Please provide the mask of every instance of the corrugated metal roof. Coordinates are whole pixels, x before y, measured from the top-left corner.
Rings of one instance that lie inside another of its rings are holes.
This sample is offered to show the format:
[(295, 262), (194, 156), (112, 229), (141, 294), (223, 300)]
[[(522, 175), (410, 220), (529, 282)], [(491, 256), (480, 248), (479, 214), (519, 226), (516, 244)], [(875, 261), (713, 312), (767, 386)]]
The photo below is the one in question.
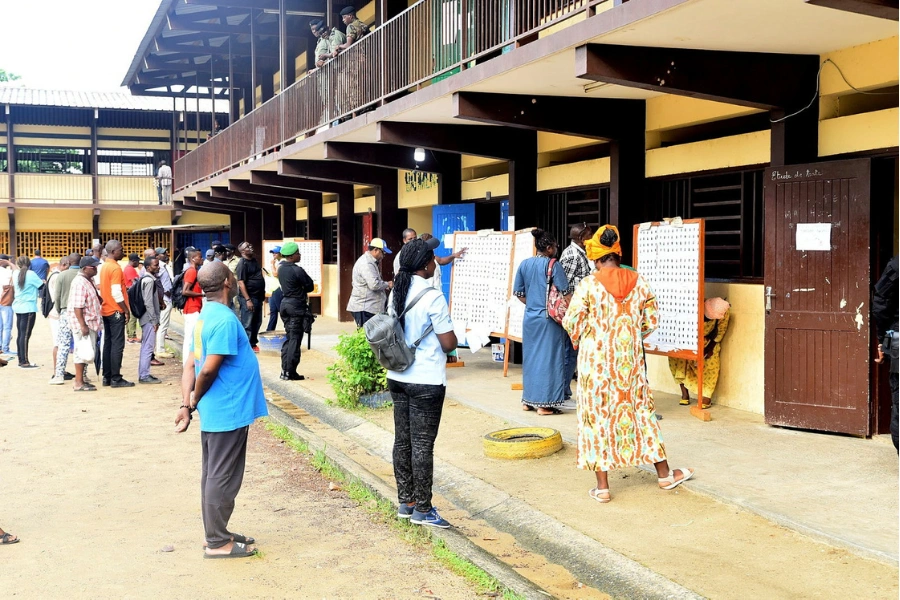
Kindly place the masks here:
[(123, 92), (95, 92), (46, 90), (0, 85), (0, 104), (35, 106), (53, 106), (58, 107), (112, 109), (164, 111), (172, 111), (172, 100), (167, 98), (136, 96)]

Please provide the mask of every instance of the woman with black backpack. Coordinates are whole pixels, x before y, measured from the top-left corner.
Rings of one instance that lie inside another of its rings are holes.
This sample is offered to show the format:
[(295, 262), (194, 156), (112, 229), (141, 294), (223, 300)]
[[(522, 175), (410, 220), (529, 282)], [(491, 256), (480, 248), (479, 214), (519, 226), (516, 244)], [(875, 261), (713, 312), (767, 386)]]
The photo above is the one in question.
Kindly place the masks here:
[(395, 430), (393, 464), (399, 499), (398, 517), (420, 525), (447, 528), (451, 525), (440, 516), (432, 504), (433, 460), (434, 443), (438, 432), (446, 389), (446, 373), (447, 353), (455, 351), (457, 343), (446, 300), (441, 292), (432, 288), (427, 279), (433, 276), (435, 267), (434, 251), (440, 240), (433, 238), (427, 241), (416, 239), (406, 244), (400, 256), (400, 269), (394, 280), (394, 287), (389, 302), (393, 314), (398, 315), (406, 345), (412, 347), (421, 338), (415, 352), (415, 360), (403, 371), (387, 371), (387, 380), (393, 403)]

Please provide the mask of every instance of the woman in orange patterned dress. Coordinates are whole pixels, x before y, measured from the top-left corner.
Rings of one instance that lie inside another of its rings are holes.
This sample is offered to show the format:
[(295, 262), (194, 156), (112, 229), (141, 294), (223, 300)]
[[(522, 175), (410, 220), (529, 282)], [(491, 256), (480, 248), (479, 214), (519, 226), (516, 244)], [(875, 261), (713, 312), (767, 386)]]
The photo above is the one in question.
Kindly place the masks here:
[(693, 469), (669, 469), (646, 373), (642, 340), (657, 327), (657, 305), (655, 296), (647, 283), (633, 270), (620, 267), (621, 253), (618, 231), (613, 225), (600, 227), (586, 245), (587, 258), (595, 263), (597, 271), (578, 285), (563, 323), (578, 351), (577, 448), (577, 464), (579, 468), (596, 471), (597, 487), (588, 492), (592, 498), (602, 503), (610, 502), (608, 470), (653, 463), (657, 471), (659, 488), (666, 490), (673, 489), (693, 476)]

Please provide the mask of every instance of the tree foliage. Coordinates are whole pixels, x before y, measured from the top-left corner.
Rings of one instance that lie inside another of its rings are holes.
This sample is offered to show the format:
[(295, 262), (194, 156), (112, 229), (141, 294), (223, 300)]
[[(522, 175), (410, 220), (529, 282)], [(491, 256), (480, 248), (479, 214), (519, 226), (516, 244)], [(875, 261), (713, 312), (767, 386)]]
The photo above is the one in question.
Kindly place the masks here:
[(9, 82), (21, 79), (19, 75), (9, 72), (3, 69), (0, 69), (0, 82)]

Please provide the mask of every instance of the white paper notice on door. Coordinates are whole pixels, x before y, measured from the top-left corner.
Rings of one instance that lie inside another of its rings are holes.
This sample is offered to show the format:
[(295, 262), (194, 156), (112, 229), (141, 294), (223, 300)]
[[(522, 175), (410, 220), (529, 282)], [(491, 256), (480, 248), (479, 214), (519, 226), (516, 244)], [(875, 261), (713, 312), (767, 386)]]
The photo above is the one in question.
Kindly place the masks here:
[(801, 251), (832, 251), (831, 241), (832, 223), (798, 223), (796, 226), (796, 250)]

